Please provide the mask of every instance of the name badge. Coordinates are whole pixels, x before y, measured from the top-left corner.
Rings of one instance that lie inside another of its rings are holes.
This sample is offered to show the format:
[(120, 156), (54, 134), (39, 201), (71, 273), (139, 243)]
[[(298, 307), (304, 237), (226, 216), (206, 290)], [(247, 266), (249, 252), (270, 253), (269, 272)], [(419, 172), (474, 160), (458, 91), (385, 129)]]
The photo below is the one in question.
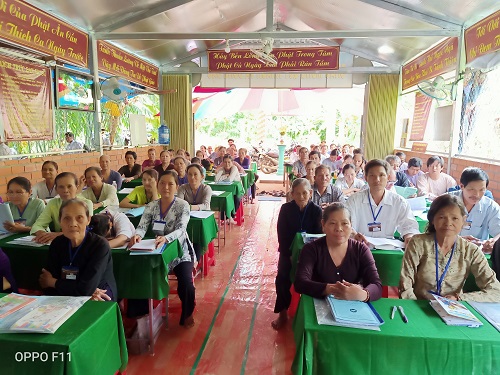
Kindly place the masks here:
[(463, 229), (466, 230), (470, 230), (472, 225), (472, 221), (466, 221), (463, 226)]
[(371, 232), (380, 232), (381, 230), (381, 223), (377, 222), (371, 222), (373, 223), (368, 223), (368, 231)]
[(62, 279), (69, 280), (76, 280), (79, 272), (79, 268), (78, 267), (70, 266), (63, 266), (61, 271)]
[(153, 230), (156, 231), (163, 231), (165, 227), (166, 223), (167, 222), (163, 221), (156, 220), (153, 224)]
[(20, 224), (24, 226), (26, 226), (26, 219), (17, 219), (15, 220), (14, 221), (14, 222)]

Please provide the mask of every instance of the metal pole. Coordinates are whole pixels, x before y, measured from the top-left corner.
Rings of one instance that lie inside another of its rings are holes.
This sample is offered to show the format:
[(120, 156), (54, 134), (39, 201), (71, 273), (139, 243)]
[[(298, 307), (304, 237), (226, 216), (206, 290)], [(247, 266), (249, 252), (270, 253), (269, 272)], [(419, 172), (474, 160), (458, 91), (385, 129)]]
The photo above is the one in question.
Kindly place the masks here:
[(101, 106), (100, 97), (101, 99), (99, 84), (98, 60), (97, 55), (97, 40), (94, 33), (90, 32), (90, 37), (91, 47), (90, 51), (91, 71), (94, 81), (94, 95), (96, 99), (95, 101), (94, 122), (94, 141), (96, 148), (102, 156), (103, 152), (101, 132)]

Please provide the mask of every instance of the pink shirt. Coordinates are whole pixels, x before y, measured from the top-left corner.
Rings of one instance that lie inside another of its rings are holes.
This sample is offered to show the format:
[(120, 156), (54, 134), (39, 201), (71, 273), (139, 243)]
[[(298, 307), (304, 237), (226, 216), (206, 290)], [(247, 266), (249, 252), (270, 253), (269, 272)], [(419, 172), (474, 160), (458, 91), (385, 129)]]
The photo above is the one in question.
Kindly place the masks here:
[(426, 173), (420, 176), (417, 180), (417, 186), (419, 195), (428, 197), (432, 199), (447, 192), (451, 188), (452, 188), (458, 185), (454, 178), (447, 174), (441, 172), (438, 180), (434, 180), (430, 178), (429, 173)]

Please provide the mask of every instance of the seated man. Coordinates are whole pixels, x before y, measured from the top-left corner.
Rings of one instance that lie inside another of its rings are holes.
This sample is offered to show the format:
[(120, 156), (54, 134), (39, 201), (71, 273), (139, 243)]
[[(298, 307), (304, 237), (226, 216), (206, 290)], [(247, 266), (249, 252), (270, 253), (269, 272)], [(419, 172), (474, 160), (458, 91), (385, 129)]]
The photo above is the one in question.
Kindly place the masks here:
[(299, 160), (293, 163), (292, 170), (292, 175), (291, 180), (295, 179), (296, 178), (302, 178), (306, 176), (306, 164), (309, 159), (308, 158), (308, 149), (305, 147), (301, 147), (299, 150)]
[(477, 245), (483, 245), (482, 250), (487, 253), (493, 251), (493, 246), (500, 236), (500, 206), (493, 200), (484, 195), (489, 183), (489, 177), (482, 169), (474, 167), (468, 167), (463, 170), (460, 179), (460, 190), (449, 193), (455, 196), (464, 204), (467, 214), (465, 223), (459, 235)]
[(331, 171), (327, 166), (323, 165), (319, 165), (315, 170), (314, 180), (314, 184), (312, 188), (312, 201), (319, 206), (323, 208), (335, 202), (339, 202), (343, 194), (341, 189), (331, 183)]
[(410, 186), (415, 187), (417, 186), (417, 181), (420, 176), (424, 174), (421, 170), (423, 164), (421, 159), (417, 157), (416, 157), (409, 159), (409, 160), (407, 164), (407, 169), (403, 172), (406, 176), (410, 182)]
[(66, 132), (65, 135), (66, 142), (68, 143), (66, 147), (66, 150), (79, 150), (83, 149), (83, 145), (79, 142), (75, 140), (74, 139), (74, 134), (71, 132)]
[(406, 244), (413, 235), (419, 233), (419, 227), (410, 208), (409, 203), (402, 197), (397, 194), (386, 189), (390, 167), (388, 163), (382, 160), (375, 159), (368, 162), (365, 168), (365, 175), (368, 189), (360, 191), (354, 194), (347, 200), (346, 205), (352, 215), (351, 219), (354, 237), (357, 240), (367, 242), (364, 236), (383, 238), (393, 238), (396, 230), (400, 233)]
[(394, 186), (408, 187), (410, 186), (410, 182), (406, 175), (403, 172), (399, 171), (400, 164), (401, 162), (398, 156), (394, 155), (388, 155), (385, 159), (389, 164), (392, 168), (394, 171), (396, 179), (395, 180)]
[(420, 176), (417, 181), (417, 186), (420, 196), (424, 196), (431, 199), (434, 199), (438, 196), (448, 192), (448, 189), (455, 187), (457, 184), (454, 178), (445, 173), (442, 172), (444, 164), (443, 158), (439, 156), (432, 156), (427, 161), (428, 172)]
[(330, 152), (330, 156), (322, 161), (322, 164), (328, 167), (329, 167), (333, 174), (334, 171), (340, 172), (342, 165), (342, 159), (339, 160), (338, 157), (340, 153), (338, 149), (335, 149)]
[(399, 157), (400, 161), (401, 165), (400, 163), (399, 171), (403, 172), (408, 169), (408, 164), (406, 161), (406, 154), (403, 152), (400, 151), (395, 153), (396, 156)]

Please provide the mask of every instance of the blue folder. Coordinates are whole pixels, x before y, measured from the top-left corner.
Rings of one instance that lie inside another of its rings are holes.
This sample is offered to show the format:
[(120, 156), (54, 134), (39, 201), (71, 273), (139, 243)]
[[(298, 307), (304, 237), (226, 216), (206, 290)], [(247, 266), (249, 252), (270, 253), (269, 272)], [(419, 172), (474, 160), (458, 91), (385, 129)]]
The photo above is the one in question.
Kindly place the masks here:
[(327, 296), (327, 301), (332, 311), (333, 316), (335, 320), (340, 323), (363, 325), (379, 326), (384, 323), (384, 322), (373, 306), (369, 303), (358, 301), (351, 301), (335, 299), (332, 295)]

